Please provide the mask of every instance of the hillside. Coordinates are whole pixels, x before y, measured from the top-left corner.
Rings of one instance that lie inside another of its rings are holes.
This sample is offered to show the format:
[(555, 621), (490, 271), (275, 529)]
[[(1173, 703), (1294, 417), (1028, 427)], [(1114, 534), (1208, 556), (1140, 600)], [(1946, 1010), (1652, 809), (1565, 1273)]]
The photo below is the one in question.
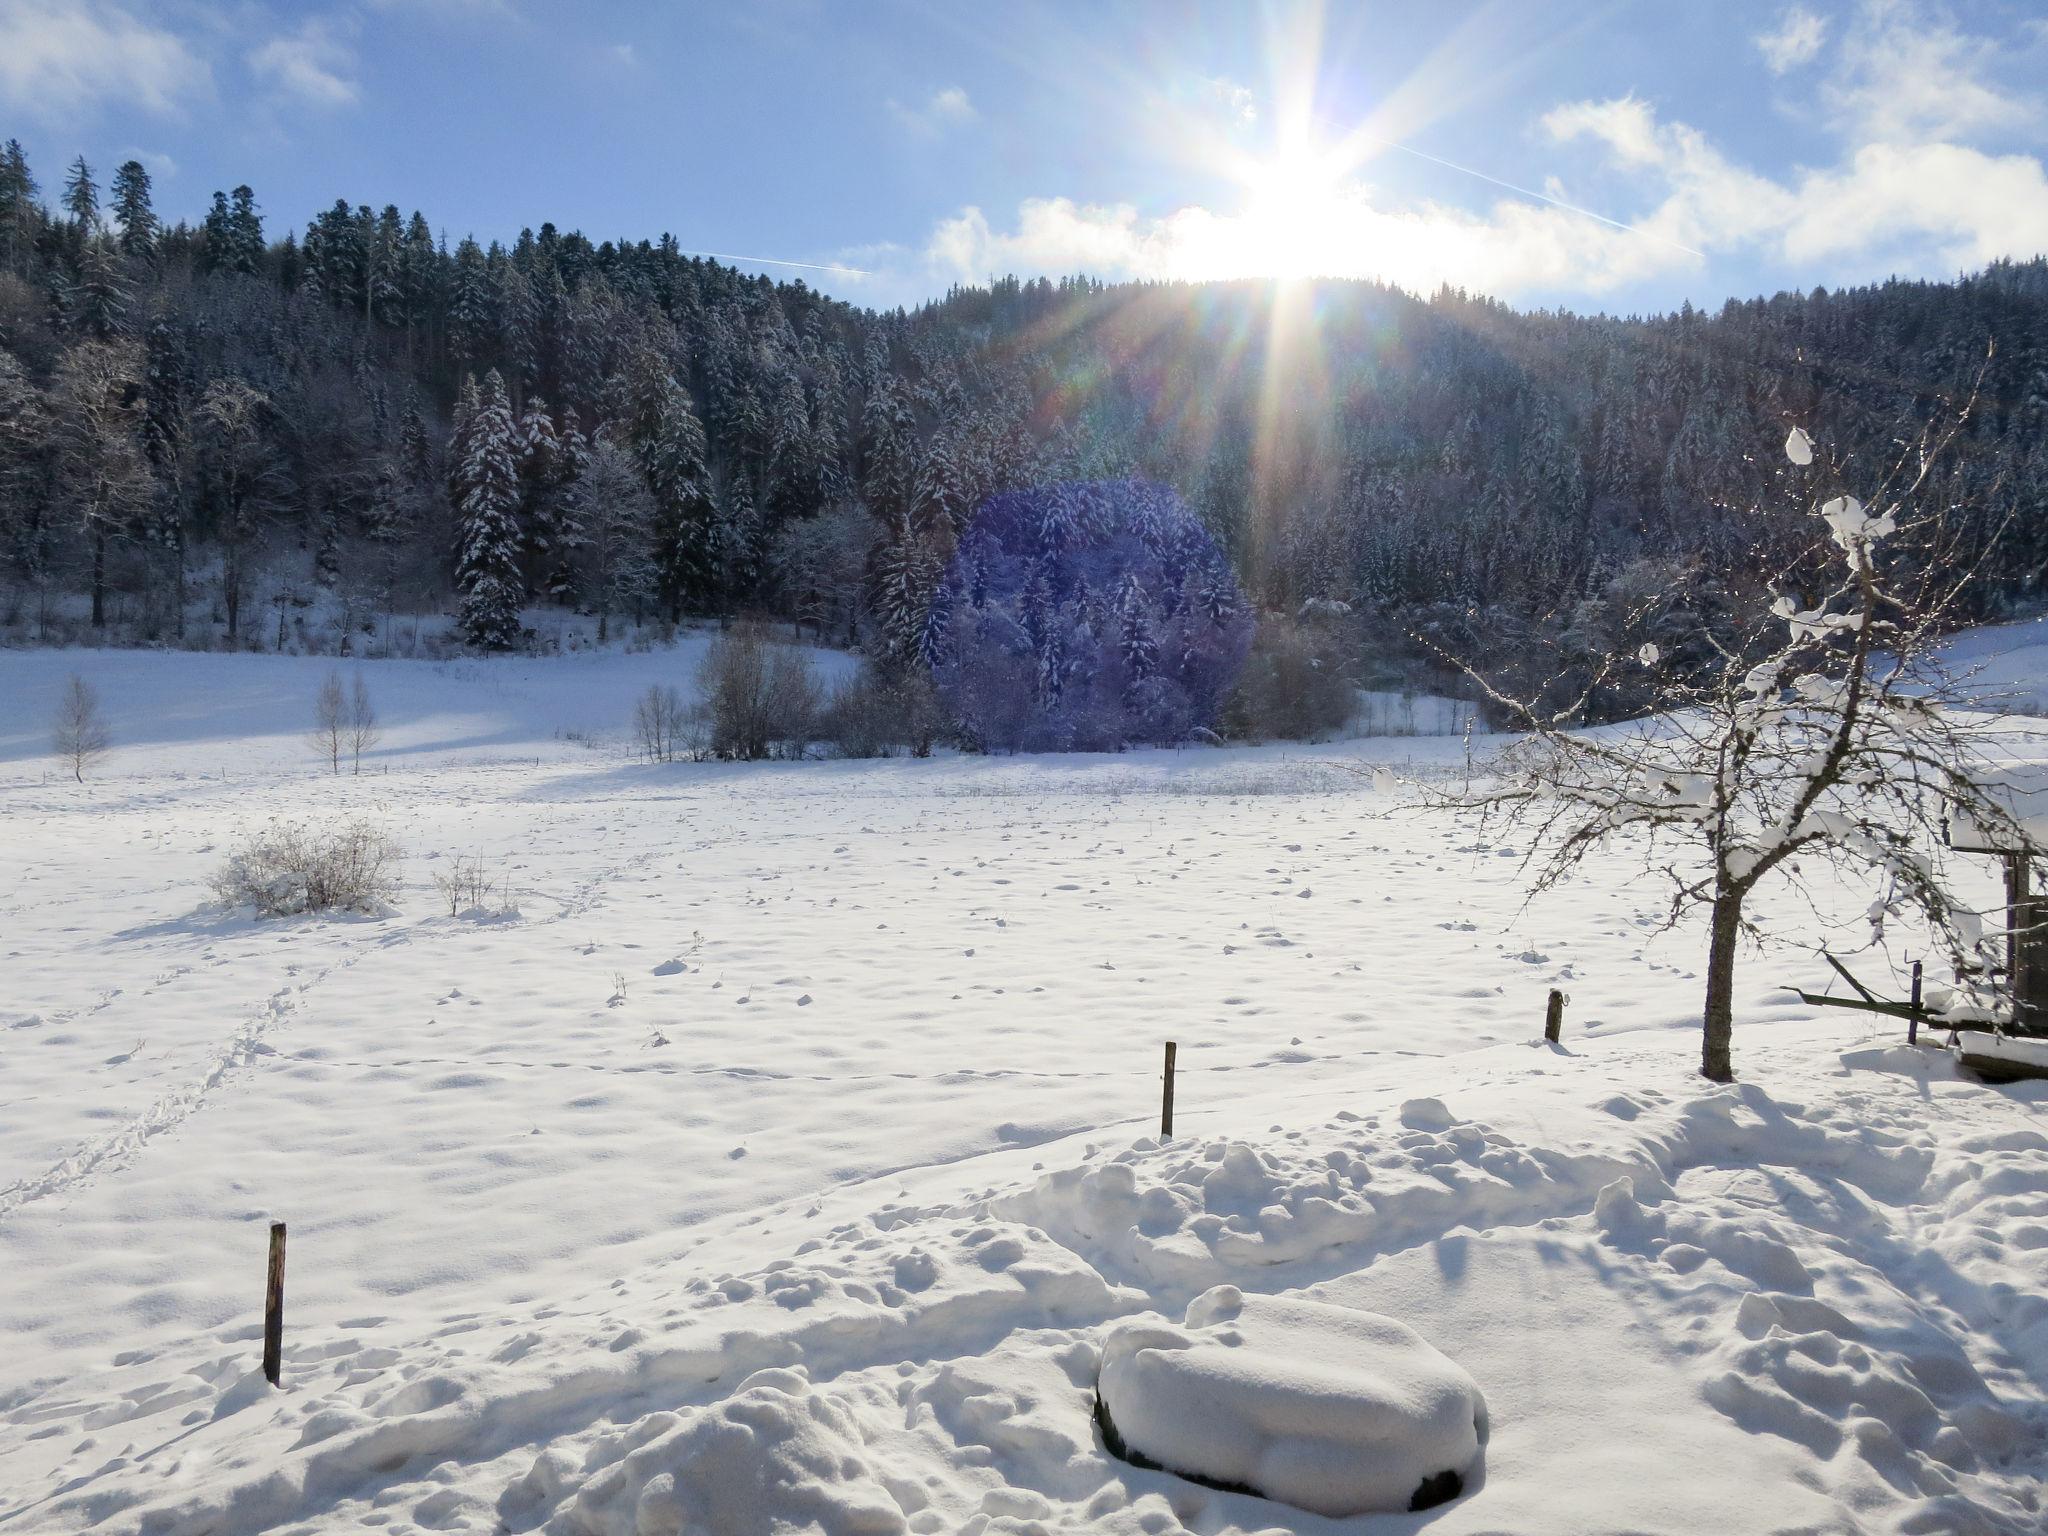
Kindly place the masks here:
[[(1450, 291), (1423, 298), (1369, 283), (1172, 286), (1002, 280), (911, 312), (872, 313), (678, 252), (672, 239), (596, 242), (544, 223), (507, 244), (437, 238), (426, 216), (343, 201), (281, 234), (247, 187), (221, 197), (202, 227), (158, 227), (143, 166), (123, 165), (108, 207), (87, 166), (53, 210), (16, 146), (0, 173), (0, 635), (270, 648), (283, 618), (317, 615), (313, 645), (377, 650), (378, 614), (454, 611), (479, 646), (524, 646), (514, 610), (541, 602), (642, 622), (752, 610), (803, 621), (894, 665), (910, 666), (946, 561), (988, 497), (1007, 488), (1133, 477), (1168, 484), (1193, 509), (1265, 614), (1331, 598), (1352, 610), (1326, 649), (1367, 686), (1417, 677), (1411, 631), (1496, 667), (1563, 662), (1565, 682), (1645, 640), (1737, 630), (1775, 579), (1802, 580), (1803, 526), (1763, 463), (1790, 421), (1808, 426), (1870, 487), (1903, 438), (1973, 401), (1968, 427), (1917, 498), (1928, 518), (1909, 551), (1948, 570), (1983, 560), (1971, 613), (1993, 616), (2034, 600), (2048, 553), (2048, 267), (2039, 259), (1958, 279), (1732, 301), (1719, 312), (1628, 318), (1527, 312)], [(1622, 714), (1642, 701), (1595, 698), (1595, 714)]]

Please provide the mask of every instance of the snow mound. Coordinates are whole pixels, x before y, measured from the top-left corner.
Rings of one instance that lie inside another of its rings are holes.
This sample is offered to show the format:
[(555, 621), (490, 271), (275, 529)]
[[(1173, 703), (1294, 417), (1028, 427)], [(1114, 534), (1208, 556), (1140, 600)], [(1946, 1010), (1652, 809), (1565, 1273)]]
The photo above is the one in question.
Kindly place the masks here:
[[(860, 1426), (847, 1406), (814, 1392), (800, 1370), (772, 1369), (755, 1373), (730, 1397), (693, 1415), (652, 1414), (595, 1454), (619, 1456), (559, 1509), (544, 1528), (561, 1536), (681, 1536), (682, 1532), (753, 1536), (789, 1531), (819, 1532), (823, 1536), (894, 1536), (908, 1529), (902, 1508), (878, 1479), (865, 1454)], [(526, 1479), (529, 1494), (545, 1499), (556, 1491), (565, 1472), (544, 1453)]]
[(1470, 1376), (1405, 1325), (1382, 1315), (1295, 1297), (1247, 1296), (1233, 1286), (1218, 1286), (1197, 1297), (1187, 1308), (1184, 1327), (1138, 1322), (1115, 1329), (1103, 1348), (1098, 1406), (1109, 1447), (1126, 1458), (1218, 1486), (1246, 1490), (1327, 1516), (1425, 1508), (1457, 1496), (1486, 1436), (1486, 1404)]

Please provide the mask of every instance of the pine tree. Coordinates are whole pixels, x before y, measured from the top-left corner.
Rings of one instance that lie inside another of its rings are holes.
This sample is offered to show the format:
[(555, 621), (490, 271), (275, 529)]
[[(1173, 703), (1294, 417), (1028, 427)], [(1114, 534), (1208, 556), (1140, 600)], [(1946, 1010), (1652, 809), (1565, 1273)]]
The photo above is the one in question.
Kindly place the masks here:
[(83, 233), (90, 235), (97, 230), (99, 221), (98, 189), (91, 168), (81, 154), (74, 161), (67, 176), (62, 204)]
[(83, 335), (105, 341), (121, 332), (128, 303), (128, 290), (120, 275), (111, 241), (103, 237), (96, 237), (87, 243), (81, 261), (78, 279), (72, 287), (69, 307), (72, 324)]
[(930, 608), (936, 566), (904, 512), (897, 518), (876, 554), (875, 609), (881, 626), (886, 661), (897, 670), (906, 670), (915, 662)]
[(18, 273), (27, 272), (35, 247), (36, 235), (42, 220), (42, 211), (37, 200), (39, 189), (31, 173), (19, 140), (9, 139), (0, 154), (0, 244), (4, 244), (8, 268)]
[(1120, 617), (1119, 647), (1127, 679), (1127, 690), (1134, 690), (1156, 673), (1158, 662), (1157, 644), (1153, 634), (1143, 591), (1134, 573), (1127, 573), (1119, 599)]
[(653, 503), (655, 533), (653, 557), (657, 588), (673, 622), (679, 621), (686, 608), (706, 606), (714, 598), (719, 572), (717, 543), (719, 512), (705, 461), (704, 433), (683, 388), (670, 377), (664, 383), (654, 436), (642, 452), (642, 466)]
[(481, 649), (505, 649), (517, 642), (523, 587), (519, 572), (518, 486), (515, 429), (502, 378), (494, 369), (486, 376), (475, 404), (450, 452), (463, 466), (459, 477), (457, 585), (462, 597), (457, 623), (470, 644)]
[(140, 161), (130, 159), (117, 168), (112, 184), (113, 212), (120, 225), (119, 248), (124, 256), (134, 260), (148, 260), (154, 257), (159, 226), (152, 204), (150, 176)]

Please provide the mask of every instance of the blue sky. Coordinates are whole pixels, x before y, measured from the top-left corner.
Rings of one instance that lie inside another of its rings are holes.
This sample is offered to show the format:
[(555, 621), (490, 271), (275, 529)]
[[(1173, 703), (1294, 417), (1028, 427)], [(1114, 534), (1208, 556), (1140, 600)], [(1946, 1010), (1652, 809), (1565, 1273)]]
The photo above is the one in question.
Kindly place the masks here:
[(1998, 255), (2048, 251), (2048, 9), (2035, 0), (1569, 4), (1567, 0), (1299, 5), (831, 3), (793, 0), (704, 5), (504, 0), (0, 0), (0, 134), (21, 137), (48, 195), (81, 150), (105, 178), (130, 155), (153, 167), (162, 212), (196, 218), (216, 188), (251, 183), (275, 233), (339, 198), (422, 210), (448, 236), (509, 239), (546, 218), (597, 238), (674, 233), (687, 249), (832, 267), (768, 267), (861, 303), (910, 303), (1003, 270), (1153, 277), (1370, 274), (1424, 291), (1445, 280), (1529, 305), (1636, 310), (1889, 275), (1947, 276)]

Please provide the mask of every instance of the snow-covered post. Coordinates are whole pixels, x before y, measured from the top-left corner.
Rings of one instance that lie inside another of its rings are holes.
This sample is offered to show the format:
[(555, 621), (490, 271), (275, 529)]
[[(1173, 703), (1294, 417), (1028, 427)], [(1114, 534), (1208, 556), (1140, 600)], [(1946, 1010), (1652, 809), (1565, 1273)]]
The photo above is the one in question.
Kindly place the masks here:
[(1547, 1042), (1554, 1044), (1561, 1043), (1561, 1031), (1565, 1000), (1563, 992), (1554, 988), (1549, 991), (1547, 1005), (1544, 1035)]
[[(1465, 667), (1493, 705), (1528, 732), (1495, 762), (1490, 782), (1429, 797), (1437, 805), (1505, 820), (1529, 835), (1531, 882), (1537, 892), (1561, 883), (1592, 850), (1625, 839), (1640, 847), (1645, 866), (1672, 879), (1671, 923), (1700, 905), (1709, 912), (1709, 952), (1703, 1014), (1702, 1075), (1731, 1081), (1734, 968), (1741, 941), (1760, 936), (1746, 914), (1749, 894), (1775, 873), (1803, 883), (1823, 871), (1872, 879), (1871, 942), (1881, 940), (1886, 919), (1910, 908), (1947, 947), (1964, 1016), (1988, 1017), (1996, 937), (1953, 895), (1946, 823), (1970, 825), (2029, 856), (2039, 852), (2006, 807), (1981, 781), (1989, 759), (1986, 736), (1958, 679), (1944, 672), (1934, 649), (1960, 613), (1959, 599), (1973, 573), (1896, 582), (1879, 559), (1936, 455), (1957, 430), (1953, 425), (1895, 468), (1874, 509), (1846, 493), (1827, 494), (1815, 511), (1826, 530), (1806, 567), (1834, 571), (1831, 588), (1809, 608), (1782, 594), (1753, 634), (1733, 642), (1709, 631), (1700, 637), (1719, 660), (1691, 679), (1666, 676), (1658, 646), (1644, 645), (1634, 661), (1652, 673), (1661, 714), (1597, 733), (1567, 730), (1577, 705), (1552, 714), (1503, 693)], [(1784, 447), (1797, 475), (1814, 465), (1814, 444), (1795, 428)]]

